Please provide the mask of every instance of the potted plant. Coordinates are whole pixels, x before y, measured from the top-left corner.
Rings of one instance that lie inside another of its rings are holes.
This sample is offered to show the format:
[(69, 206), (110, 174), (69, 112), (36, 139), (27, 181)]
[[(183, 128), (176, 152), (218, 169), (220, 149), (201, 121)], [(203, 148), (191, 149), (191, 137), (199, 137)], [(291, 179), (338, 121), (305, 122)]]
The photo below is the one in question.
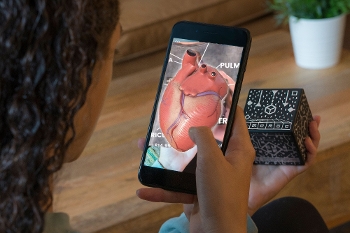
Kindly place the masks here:
[(346, 19), (346, 14), (350, 12), (350, 0), (272, 0), (269, 4), (270, 9), (275, 10), (278, 23), (289, 22), (289, 26), (291, 34), (294, 54), (297, 65), (304, 68), (315, 69), (328, 68), (338, 63), (341, 55)]

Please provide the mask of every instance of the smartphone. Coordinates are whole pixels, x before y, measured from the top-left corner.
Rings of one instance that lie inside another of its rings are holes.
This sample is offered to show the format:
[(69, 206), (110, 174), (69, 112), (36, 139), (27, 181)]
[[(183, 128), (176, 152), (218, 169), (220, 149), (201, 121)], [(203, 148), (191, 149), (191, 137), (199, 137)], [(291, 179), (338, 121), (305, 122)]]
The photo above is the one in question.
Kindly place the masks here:
[(204, 126), (210, 127), (219, 147), (225, 152), (231, 132), (232, 125), (250, 49), (251, 37), (248, 29), (182, 21), (174, 24), (169, 42), (163, 68), (146, 138), (146, 142), (139, 169), (138, 178), (143, 185), (162, 188), (168, 190), (196, 194), (196, 181), (195, 176), (197, 147), (190, 138), (188, 133), (189, 127)]

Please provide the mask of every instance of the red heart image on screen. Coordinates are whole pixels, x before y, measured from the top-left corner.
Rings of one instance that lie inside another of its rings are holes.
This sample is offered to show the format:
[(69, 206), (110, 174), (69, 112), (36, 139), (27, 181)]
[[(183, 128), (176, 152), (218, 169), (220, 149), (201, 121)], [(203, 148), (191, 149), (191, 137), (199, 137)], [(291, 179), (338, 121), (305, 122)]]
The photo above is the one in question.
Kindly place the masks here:
[(217, 122), (223, 111), (222, 101), (228, 93), (228, 86), (227, 82), (219, 72), (213, 67), (203, 64), (199, 68), (198, 63), (199, 53), (192, 50), (187, 50), (183, 57), (182, 66), (173, 79), (169, 82), (167, 87), (164, 92), (160, 105), (159, 120), (161, 129), (169, 144), (178, 151), (186, 151), (192, 148), (194, 144), (190, 138), (188, 133), (189, 127), (202, 126), (213, 127)]

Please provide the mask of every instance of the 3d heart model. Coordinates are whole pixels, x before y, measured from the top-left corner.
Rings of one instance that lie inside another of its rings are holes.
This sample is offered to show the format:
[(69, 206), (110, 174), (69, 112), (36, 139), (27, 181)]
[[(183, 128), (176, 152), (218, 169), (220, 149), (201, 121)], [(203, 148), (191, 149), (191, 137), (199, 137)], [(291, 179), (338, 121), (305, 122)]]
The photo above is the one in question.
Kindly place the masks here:
[(199, 68), (198, 63), (199, 53), (192, 50), (187, 50), (183, 57), (182, 66), (173, 79), (168, 84), (161, 101), (159, 115), (160, 127), (169, 144), (178, 151), (186, 151), (193, 147), (194, 143), (190, 138), (188, 133), (189, 127), (202, 126), (213, 127), (217, 122), (223, 111), (224, 111), (222, 101), (228, 93), (228, 87), (227, 82), (219, 72), (213, 67), (203, 64)]

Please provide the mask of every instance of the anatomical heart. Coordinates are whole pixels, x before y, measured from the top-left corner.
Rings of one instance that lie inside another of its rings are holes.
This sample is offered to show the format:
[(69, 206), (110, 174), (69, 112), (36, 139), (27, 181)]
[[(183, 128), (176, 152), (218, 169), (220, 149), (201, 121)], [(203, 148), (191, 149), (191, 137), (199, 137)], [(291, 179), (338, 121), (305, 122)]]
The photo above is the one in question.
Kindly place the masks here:
[(148, 145), (158, 152), (155, 158), (161, 155), (163, 150), (163, 155), (182, 153), (187, 154), (183, 156), (194, 156), (196, 152), (190, 150), (196, 147), (188, 135), (188, 131), (191, 127), (200, 126), (210, 127), (217, 142), (219, 147), (221, 147), (225, 132), (230, 111), (241, 59), (243, 48), (235, 46), (204, 42), (183, 40), (179, 38), (175, 38), (173, 42), (166, 61), (166, 69), (162, 75), (160, 92)]
[(201, 56), (196, 50), (188, 49), (183, 56), (181, 67), (175, 76), (169, 82), (162, 97), (159, 108), (159, 124), (163, 134), (170, 146), (179, 151), (187, 151), (195, 145), (188, 135), (188, 131), (190, 127), (199, 126), (206, 126), (211, 128), (217, 124), (220, 117), (224, 114), (225, 110), (223, 106), (223, 102), (229, 91), (228, 81), (216, 68), (204, 63), (198, 63)]

